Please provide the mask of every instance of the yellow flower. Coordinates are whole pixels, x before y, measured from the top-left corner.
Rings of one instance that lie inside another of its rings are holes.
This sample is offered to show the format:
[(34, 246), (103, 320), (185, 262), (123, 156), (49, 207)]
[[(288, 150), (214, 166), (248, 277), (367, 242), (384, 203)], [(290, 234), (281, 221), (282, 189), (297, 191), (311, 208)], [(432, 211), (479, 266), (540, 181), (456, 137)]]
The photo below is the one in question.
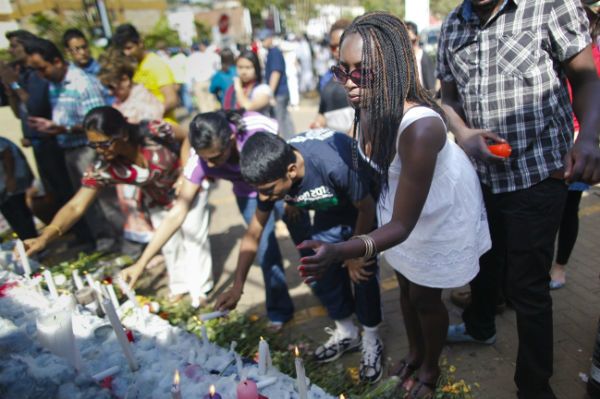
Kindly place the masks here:
[(252, 314), (248, 317), (251, 322), (255, 322), (259, 320), (259, 316), (256, 314)]
[(449, 368), (449, 372), (451, 373), (455, 373), (456, 371), (456, 367), (454, 365), (450, 365)]
[(353, 381), (353, 382), (358, 383), (360, 379), (359, 374), (359, 369), (356, 367), (349, 367), (347, 371)]

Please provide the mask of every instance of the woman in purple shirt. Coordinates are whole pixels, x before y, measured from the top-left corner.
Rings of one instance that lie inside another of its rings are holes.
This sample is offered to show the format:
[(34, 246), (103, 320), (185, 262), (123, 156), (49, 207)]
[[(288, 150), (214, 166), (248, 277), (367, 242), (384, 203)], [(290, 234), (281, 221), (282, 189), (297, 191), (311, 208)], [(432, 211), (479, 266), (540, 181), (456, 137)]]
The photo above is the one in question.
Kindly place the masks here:
[[(169, 238), (181, 225), (190, 207), (206, 178), (222, 178), (232, 182), (239, 210), (248, 225), (253, 215), (257, 204), (256, 191), (242, 179), (239, 164), (239, 154), (246, 140), (255, 133), (259, 131), (277, 134), (278, 126), (276, 121), (255, 112), (229, 111), (220, 111), (196, 115), (190, 124), (189, 138), (192, 149), (184, 170), (184, 181), (175, 204), (156, 232), (140, 258), (135, 264), (123, 271), (123, 276), (132, 286), (140, 276), (149, 260), (155, 255)], [(273, 327), (278, 328), (293, 317), (293, 304), (289, 295), (284, 273), (281, 253), (274, 232), (274, 217), (272, 216), (265, 227), (257, 253), (257, 261), (261, 266), (265, 283), (267, 314)]]

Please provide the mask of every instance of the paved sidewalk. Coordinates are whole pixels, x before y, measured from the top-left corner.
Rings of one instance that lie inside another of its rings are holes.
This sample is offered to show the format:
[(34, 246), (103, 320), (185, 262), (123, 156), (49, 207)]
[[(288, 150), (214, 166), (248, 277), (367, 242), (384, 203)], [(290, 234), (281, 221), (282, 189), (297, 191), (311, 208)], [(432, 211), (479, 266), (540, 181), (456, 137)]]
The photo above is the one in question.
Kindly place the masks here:
[[(554, 292), (555, 372), (552, 383), (558, 398), (575, 399), (586, 398), (585, 385), (580, 378), (580, 373), (589, 374), (592, 350), (600, 308), (600, 286), (598, 262), (600, 251), (600, 187), (595, 187), (583, 197), (581, 205), (579, 238), (568, 267), (568, 282), (565, 288)], [(481, 398), (506, 399), (517, 397), (513, 377), (517, 346), (515, 312), (509, 309), (497, 318), (498, 340), (495, 345), (485, 347), (465, 344), (446, 347), (443, 354), (457, 369), (456, 375), (470, 383), (479, 383), (481, 387), (477, 396)], [(235, 202), (229, 182), (217, 182), (212, 190), (209, 201), (212, 207), (211, 241), (217, 278), (216, 293), (230, 284), (238, 253), (239, 240), (245, 229), (242, 218), (236, 210)], [(331, 325), (323, 308), (298, 277), (295, 267), (298, 263), (298, 257), (290, 238), (280, 237), (280, 243), (285, 260), (286, 274), (297, 311), (293, 323), (285, 328), (284, 333), (313, 335), (317, 340), (325, 339), (326, 335), (322, 328)], [(385, 320), (381, 330), (385, 345), (386, 357), (397, 360), (407, 352), (407, 346), (398, 298), (398, 289), (390, 267), (383, 265), (381, 273), (381, 286)], [(264, 295), (262, 277), (259, 267), (252, 267), (239, 309), (243, 311), (264, 314)], [(304, 101), (299, 109), (293, 111), (297, 132), (306, 128), (316, 113), (316, 104), (312, 101)], [(448, 302), (449, 292), (444, 292), (452, 323), (460, 320), (460, 310)], [(354, 354), (343, 357), (344, 364), (358, 366), (359, 354)]]

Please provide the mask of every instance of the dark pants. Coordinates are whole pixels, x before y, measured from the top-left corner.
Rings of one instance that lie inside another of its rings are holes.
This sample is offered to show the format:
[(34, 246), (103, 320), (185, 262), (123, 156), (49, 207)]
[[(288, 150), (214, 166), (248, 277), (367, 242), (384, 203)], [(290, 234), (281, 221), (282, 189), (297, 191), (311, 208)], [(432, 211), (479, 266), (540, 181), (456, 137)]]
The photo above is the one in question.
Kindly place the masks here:
[(275, 118), (279, 125), (279, 131), (282, 136), (285, 140), (292, 138), (295, 134), (295, 130), (293, 122), (290, 114), (288, 110), (289, 100), (289, 94), (283, 95), (277, 95), (275, 98), (275, 103), (274, 110)]
[(37, 232), (34, 223), (32, 214), (25, 201), (25, 193), (7, 196), (7, 200), (0, 206), (0, 211), (9, 224), (12, 229), (18, 236), (22, 240), (37, 237)]
[[(339, 320), (349, 317), (354, 313), (361, 324), (368, 327), (374, 327), (381, 324), (382, 318), (378, 266), (376, 264), (367, 268), (372, 274), (369, 280), (354, 284), (349, 277), (348, 270), (342, 267), (342, 263), (337, 263), (329, 266), (323, 275), (311, 285), (312, 290), (327, 310), (330, 318), (334, 320)], [(353, 226), (323, 222), (327, 212), (316, 212), (314, 217), (315, 223), (311, 225), (307, 212), (303, 212), (301, 220), (292, 222), (285, 220), (293, 240), (296, 244), (309, 239), (332, 243), (342, 242), (350, 238), (353, 232)], [(308, 256), (313, 254), (313, 250), (300, 250), (300, 256)]]
[(57, 143), (55, 139), (36, 140), (33, 144), (33, 149), (38, 171), (40, 177), (46, 193), (52, 194), (57, 205), (61, 207), (74, 195), (74, 189), (69, 179), (65, 161), (64, 151)]
[(555, 398), (548, 382), (553, 372), (553, 338), (552, 301), (549, 291), (549, 272), (552, 263), (555, 238), (562, 215), (567, 194), (567, 187), (562, 181), (550, 178), (527, 189), (494, 195), (488, 187), (482, 186), (492, 240), (492, 248), (480, 258), (480, 272), (471, 283), (472, 301), (463, 314), (468, 334), (479, 339), (486, 339), (495, 334), (495, 312), (498, 278), (504, 274), (505, 291), (516, 312), (519, 344), (515, 376), (520, 398), (533, 399)]
[(557, 243), (556, 262), (561, 265), (565, 265), (567, 264), (577, 239), (579, 226), (579, 219), (578, 215), (579, 207), (582, 195), (582, 191), (569, 190), (559, 229)]
[[(288, 290), (282, 257), (275, 234), (274, 229), (275, 216), (272, 212), (267, 223), (264, 228), (258, 248), (255, 262), (261, 265), (265, 287), (267, 314), (269, 320), (279, 322), (285, 322), (292, 319), (294, 311), (293, 303)], [(246, 223), (249, 224), (255, 212), (257, 204), (257, 198), (236, 197), (238, 207)]]

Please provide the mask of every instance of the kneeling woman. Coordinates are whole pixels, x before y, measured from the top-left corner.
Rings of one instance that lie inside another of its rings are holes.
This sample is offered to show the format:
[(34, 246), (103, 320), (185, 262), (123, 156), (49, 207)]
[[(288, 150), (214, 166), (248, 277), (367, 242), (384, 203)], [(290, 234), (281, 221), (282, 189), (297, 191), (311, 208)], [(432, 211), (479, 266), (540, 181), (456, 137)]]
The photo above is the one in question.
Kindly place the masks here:
[[(107, 106), (93, 109), (86, 116), (83, 124), (90, 146), (95, 149), (101, 160), (92, 164), (82, 178), (82, 187), (58, 213), (39, 237), (24, 241), (29, 255), (45, 249), (46, 245), (71, 228), (83, 215), (104, 187), (120, 184), (131, 184), (141, 187), (144, 206), (148, 209), (153, 225), (158, 226), (174, 203), (173, 185), (180, 175), (180, 164), (171, 126), (161, 121), (144, 122), (140, 124), (129, 124), (118, 110)], [(205, 193), (195, 200), (181, 229), (162, 248), (169, 276), (170, 294), (174, 296), (189, 293), (194, 304), (212, 287), (212, 264), (207, 234), (208, 214), (205, 209), (207, 197)]]

